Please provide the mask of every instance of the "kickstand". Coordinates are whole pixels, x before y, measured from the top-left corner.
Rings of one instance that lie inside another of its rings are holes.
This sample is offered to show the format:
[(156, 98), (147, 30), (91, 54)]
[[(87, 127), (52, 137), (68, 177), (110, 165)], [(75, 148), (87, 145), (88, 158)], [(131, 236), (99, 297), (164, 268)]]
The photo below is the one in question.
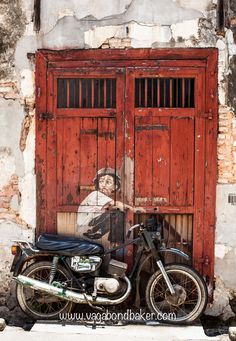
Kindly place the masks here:
[(87, 298), (86, 294), (83, 294), (85, 299), (87, 303), (90, 307), (99, 311), (105, 311), (105, 308), (103, 307), (99, 307), (92, 304), (91, 303)]

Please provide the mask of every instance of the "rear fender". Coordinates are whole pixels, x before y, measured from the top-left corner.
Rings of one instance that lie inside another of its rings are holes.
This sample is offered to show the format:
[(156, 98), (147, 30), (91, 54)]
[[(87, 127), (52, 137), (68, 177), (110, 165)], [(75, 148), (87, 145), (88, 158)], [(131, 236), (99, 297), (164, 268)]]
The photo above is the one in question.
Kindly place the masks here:
[(53, 255), (52, 254), (44, 253), (35, 253), (28, 249), (22, 251), (17, 255), (14, 257), (13, 262), (11, 267), (10, 272), (13, 272), (13, 276), (17, 276), (21, 273), (24, 266), (27, 262), (32, 261), (38, 261), (44, 259), (50, 259), (50, 261), (53, 257)]

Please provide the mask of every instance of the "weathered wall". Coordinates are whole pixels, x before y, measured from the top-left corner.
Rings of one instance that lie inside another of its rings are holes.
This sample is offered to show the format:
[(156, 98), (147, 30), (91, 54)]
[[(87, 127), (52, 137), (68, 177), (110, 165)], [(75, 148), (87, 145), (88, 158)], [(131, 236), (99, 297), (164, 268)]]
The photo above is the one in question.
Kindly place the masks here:
[(229, 1), (227, 26), (217, 35), (216, 31), (217, 19), (217, 0), (211, 0), (103, 0), (66, 0), (55, 1), (41, 0), (41, 29), (37, 34), (34, 30), (33, 15), (34, 0), (16, 0), (8, 1), (0, 0), (0, 104), (1, 108), (0, 163), (1, 170), (0, 181), (0, 227), (1, 235), (0, 266), (1, 270), (0, 289), (0, 304), (9, 306), (0, 309), (7, 317), (14, 307), (14, 303), (9, 298), (9, 266), (12, 258), (9, 251), (10, 240), (17, 237), (33, 239), (35, 226), (35, 188), (34, 155), (35, 134), (34, 121), (34, 59), (27, 59), (27, 53), (33, 53), (39, 48), (63, 49), (68, 48), (101, 48), (148, 47), (152, 48), (165, 47), (217, 47), (219, 51), (219, 103), (218, 168), (216, 246), (216, 287), (215, 302), (208, 312), (214, 314), (223, 314), (225, 318), (231, 315), (229, 300), (236, 291), (236, 280), (231, 269), (235, 267), (236, 239), (234, 235), (235, 222), (235, 206), (228, 203), (228, 193), (236, 193), (236, 135), (235, 102), (236, 82), (235, 5), (233, 1)]
[(34, 235), (33, 230), (35, 227), (35, 192), (34, 155), (34, 141), (35, 137), (34, 126), (34, 119), (29, 119), (34, 117), (34, 90), (33, 75), (31, 67), (27, 60), (26, 69), (16, 67), (16, 50), (21, 38), (27, 34), (27, 28), (30, 25), (32, 12), (28, 12), (19, 0), (6, 1), (0, 0), (0, 108), (0, 168), (1, 172), (0, 181), (0, 233), (1, 231), (0, 244), (0, 315), (8, 319), (12, 316), (20, 316), (21, 312), (16, 306), (14, 299), (11, 295), (13, 288), (10, 291), (10, 268), (12, 260), (10, 249), (12, 239), (19, 239), (32, 240)]

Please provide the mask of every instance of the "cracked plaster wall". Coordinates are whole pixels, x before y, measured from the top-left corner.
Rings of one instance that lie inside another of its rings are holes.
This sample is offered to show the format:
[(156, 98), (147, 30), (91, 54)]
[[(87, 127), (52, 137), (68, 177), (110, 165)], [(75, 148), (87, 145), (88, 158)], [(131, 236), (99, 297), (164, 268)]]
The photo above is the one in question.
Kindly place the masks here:
[[(216, 35), (216, 0), (112, 0), (62, 0), (54, 2), (46, 0), (41, 0), (41, 29), (37, 35), (33, 28), (33, 0), (12, 0), (9, 5), (8, 1), (0, 0), (0, 104), (1, 108), (0, 163), (1, 170), (0, 183), (1, 190), (0, 220), (1, 268), (0, 303), (4, 305), (8, 300), (9, 266), (12, 259), (9, 252), (10, 239), (21, 237), (33, 239), (35, 226), (35, 184), (34, 161), (35, 128), (34, 123), (35, 116), (34, 105), (34, 63), (27, 58), (27, 53), (33, 53), (40, 48), (62, 49), (69, 48), (103, 48), (148, 47), (152, 48), (165, 47), (217, 47), (219, 51), (219, 97), (220, 109), (218, 165), (216, 247), (216, 263), (217, 287), (214, 306), (210, 307), (211, 314), (223, 314), (224, 318), (230, 315), (229, 298), (236, 289), (236, 281), (230, 272), (235, 263), (234, 258), (236, 246), (236, 238), (234, 238), (235, 218), (235, 207), (227, 203), (228, 193), (236, 193), (236, 125), (234, 109), (235, 105), (235, 82), (236, 48), (234, 30), (229, 26), (222, 35)], [(15, 307), (11, 302), (4, 314), (9, 314)], [(220, 297), (225, 297), (224, 301), (220, 302)]]

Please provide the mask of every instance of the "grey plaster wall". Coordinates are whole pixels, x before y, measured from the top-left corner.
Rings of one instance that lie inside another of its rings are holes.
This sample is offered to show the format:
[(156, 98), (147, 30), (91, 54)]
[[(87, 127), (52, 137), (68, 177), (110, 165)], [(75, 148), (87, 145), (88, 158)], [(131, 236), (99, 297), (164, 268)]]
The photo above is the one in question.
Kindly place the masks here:
[[(24, 115), (24, 110), (18, 101), (10, 100), (0, 99), (0, 108), (1, 106), (0, 115), (0, 132), (1, 130), (0, 139), (0, 159), (2, 157), (6, 160), (2, 165), (2, 175), (0, 180), (0, 184), (4, 184), (8, 182), (3, 177), (3, 173), (8, 175), (8, 177), (14, 173), (20, 176), (24, 176), (24, 168), (23, 155), (19, 147), (20, 136), (21, 130), (21, 126)], [(9, 161), (9, 167), (8, 164), (7, 159), (12, 161)], [(8, 169), (4, 170), (5, 166)], [(9, 157), (8, 159), (7, 154)]]
[[(235, 183), (230, 185), (217, 185), (217, 204), (216, 209), (217, 213), (216, 232), (216, 244), (227, 244), (228, 247), (235, 247), (236, 243), (236, 206), (228, 202), (228, 197), (230, 193), (236, 193), (236, 187)], [(235, 260), (236, 263), (236, 257)]]
[(216, 236), (216, 245), (215, 249), (216, 263), (216, 274), (218, 275), (228, 288), (231, 288), (236, 291), (235, 271), (236, 267), (236, 247), (235, 249), (236, 241), (236, 206), (228, 202), (228, 197), (229, 193), (236, 193), (236, 185), (218, 185), (217, 190), (217, 213)]

